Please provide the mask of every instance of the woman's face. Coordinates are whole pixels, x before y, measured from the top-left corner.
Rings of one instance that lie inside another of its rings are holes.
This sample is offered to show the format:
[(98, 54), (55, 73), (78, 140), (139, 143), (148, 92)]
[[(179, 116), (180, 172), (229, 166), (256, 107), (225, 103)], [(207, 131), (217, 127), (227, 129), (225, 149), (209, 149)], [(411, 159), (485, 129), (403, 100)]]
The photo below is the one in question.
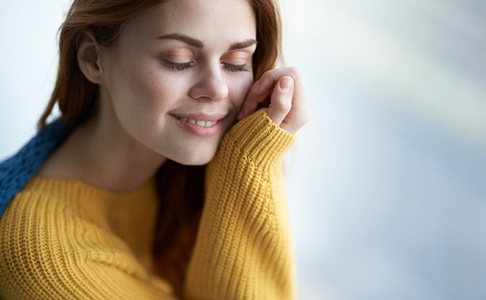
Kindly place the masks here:
[(184, 164), (205, 164), (214, 156), (224, 132), (234, 123), (235, 117), (253, 81), (252, 68), (252, 55), (256, 48), (256, 23), (253, 11), (247, 0), (169, 0), (143, 12), (124, 27), (115, 45), (102, 49), (99, 59), (103, 80), (100, 86), (102, 101), (110, 101), (112, 109), (108, 112), (102, 111), (101, 116), (109, 114), (133, 141), (162, 156)]

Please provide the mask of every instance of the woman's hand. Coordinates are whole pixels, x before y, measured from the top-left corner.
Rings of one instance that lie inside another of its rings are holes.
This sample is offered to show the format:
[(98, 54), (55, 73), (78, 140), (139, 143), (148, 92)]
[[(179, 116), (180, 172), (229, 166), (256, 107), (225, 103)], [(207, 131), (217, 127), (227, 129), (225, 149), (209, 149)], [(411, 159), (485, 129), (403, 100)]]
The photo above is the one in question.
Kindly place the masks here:
[(294, 67), (288, 68), (281, 68), (270, 70), (264, 73), (261, 78), (254, 83), (244, 101), (237, 118), (241, 120), (255, 111), (259, 105), (268, 106), (267, 113), (272, 120), (283, 129), (293, 134), (308, 121), (308, 112), (305, 100), (302, 82), (298, 72)]

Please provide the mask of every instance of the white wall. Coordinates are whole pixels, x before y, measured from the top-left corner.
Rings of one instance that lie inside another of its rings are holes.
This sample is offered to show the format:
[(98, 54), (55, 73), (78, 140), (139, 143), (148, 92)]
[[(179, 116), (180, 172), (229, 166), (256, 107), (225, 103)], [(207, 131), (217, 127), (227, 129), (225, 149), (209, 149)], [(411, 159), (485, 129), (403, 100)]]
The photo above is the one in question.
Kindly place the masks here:
[(35, 133), (35, 125), (47, 102), (52, 88), (57, 69), (57, 31), (68, 8), (69, 0), (43, 0), (31, 1), (8, 1), (0, 4), (0, 80), (1, 84), (0, 93), (0, 158), (5, 157), (18, 149), (29, 137)]
[[(480, 0), (459, 1), (417, 0), (283, 0), (286, 62), (299, 67), (305, 80), (308, 101), (312, 112), (310, 123), (301, 131), (296, 147), (289, 157), (287, 172), (288, 189), (299, 267), (299, 299), (477, 299), (486, 297), (486, 262), (483, 257), (486, 252), (486, 91), (486, 4)], [(11, 2), (0, 5), (0, 83), (0, 158), (14, 152), (34, 131), (35, 123), (48, 98), (56, 70), (56, 31), (62, 20), (68, 1), (55, 0)]]

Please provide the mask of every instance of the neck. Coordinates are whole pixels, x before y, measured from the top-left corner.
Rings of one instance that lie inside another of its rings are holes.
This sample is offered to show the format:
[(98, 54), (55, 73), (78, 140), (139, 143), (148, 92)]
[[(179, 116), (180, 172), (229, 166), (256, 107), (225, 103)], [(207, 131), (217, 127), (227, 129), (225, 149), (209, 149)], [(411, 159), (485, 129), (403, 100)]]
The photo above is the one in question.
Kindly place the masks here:
[(48, 160), (40, 171), (40, 175), (50, 177), (63, 177), (76, 179), (101, 188), (121, 192), (136, 189), (153, 177), (161, 165), (165, 162), (165, 158), (140, 144), (129, 135), (117, 122), (113, 122), (108, 118), (95, 117), (78, 127), (52, 156)]

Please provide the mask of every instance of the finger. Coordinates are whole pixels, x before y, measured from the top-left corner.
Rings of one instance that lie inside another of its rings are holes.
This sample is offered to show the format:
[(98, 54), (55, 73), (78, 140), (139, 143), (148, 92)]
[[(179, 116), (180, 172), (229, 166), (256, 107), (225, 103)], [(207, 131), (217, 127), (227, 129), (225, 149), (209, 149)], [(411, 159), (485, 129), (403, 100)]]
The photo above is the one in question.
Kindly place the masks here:
[(293, 134), (297, 132), (304, 124), (308, 122), (309, 116), (308, 106), (307, 105), (304, 98), (298, 98), (294, 97), (292, 102), (292, 106), (291, 111), (287, 115), (280, 125), (281, 128)]
[(294, 85), (292, 102), (292, 106), (290, 111), (280, 125), (280, 127), (290, 133), (295, 134), (304, 124), (308, 122), (309, 117), (309, 113), (307, 103), (306, 104), (304, 89), (302, 79), (297, 69), (291, 67), (287, 69), (288, 75), (294, 79)]
[(253, 113), (257, 108), (259, 104), (263, 102), (270, 94), (272, 88), (274, 84), (272, 78), (267, 78), (267, 76), (263, 76), (254, 83), (246, 97), (243, 103), (239, 113), (237, 117), (238, 121), (242, 119)]
[(292, 77), (288, 76), (284, 76), (278, 80), (272, 93), (269, 107), (267, 111), (268, 115), (279, 127), (292, 109), (292, 102), (294, 86), (294, 81)]

